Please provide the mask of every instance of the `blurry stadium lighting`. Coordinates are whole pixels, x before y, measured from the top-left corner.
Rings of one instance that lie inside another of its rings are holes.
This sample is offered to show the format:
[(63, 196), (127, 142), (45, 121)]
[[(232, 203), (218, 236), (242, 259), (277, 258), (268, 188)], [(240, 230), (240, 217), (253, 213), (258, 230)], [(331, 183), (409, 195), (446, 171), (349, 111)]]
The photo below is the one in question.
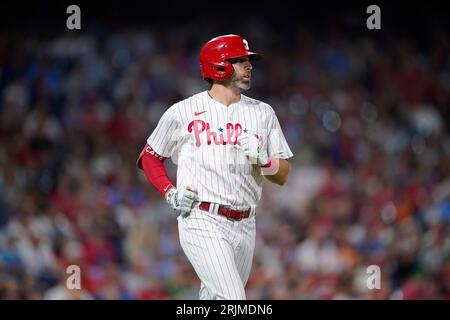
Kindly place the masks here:
[(327, 110), (324, 114), (322, 118), (322, 122), (324, 126), (327, 130), (331, 132), (335, 132), (340, 128), (341, 124), (341, 119), (339, 115), (336, 111), (332, 110)]

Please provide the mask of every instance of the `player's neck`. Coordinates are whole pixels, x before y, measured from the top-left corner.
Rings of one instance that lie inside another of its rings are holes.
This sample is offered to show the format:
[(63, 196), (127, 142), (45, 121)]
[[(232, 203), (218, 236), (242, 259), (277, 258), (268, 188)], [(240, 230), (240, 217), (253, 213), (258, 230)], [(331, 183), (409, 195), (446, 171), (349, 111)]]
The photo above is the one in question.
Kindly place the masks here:
[(228, 106), (234, 103), (240, 102), (241, 96), (239, 89), (235, 88), (230, 88), (220, 84), (213, 84), (213, 85), (209, 91), (209, 95), (215, 100), (224, 105)]

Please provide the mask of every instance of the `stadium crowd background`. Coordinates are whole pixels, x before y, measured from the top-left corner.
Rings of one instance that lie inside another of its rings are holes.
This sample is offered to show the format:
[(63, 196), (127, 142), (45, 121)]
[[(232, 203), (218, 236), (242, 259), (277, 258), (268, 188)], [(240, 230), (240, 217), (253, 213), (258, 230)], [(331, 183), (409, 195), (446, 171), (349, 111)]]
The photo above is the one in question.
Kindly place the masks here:
[[(368, 33), (352, 34), (336, 28), (295, 27), (284, 33), (263, 21), (251, 20), (230, 32), (205, 28), (196, 22), (179, 26), (110, 29), (99, 23), (78, 34), (62, 30), (49, 33), (44, 37), (31, 33), (3, 33), (0, 39), (0, 299), (197, 299), (199, 281), (178, 244), (177, 222), (171, 210), (135, 166), (136, 157), (165, 109), (177, 101), (208, 88), (200, 78), (198, 54), (201, 45), (212, 36), (225, 33), (239, 33), (248, 39), (251, 49), (262, 52), (266, 58), (254, 67), (253, 87), (247, 95), (268, 102), (275, 109), (293, 153), (292, 170), (287, 186), (279, 187), (266, 183), (258, 210), (256, 248), (252, 272), (247, 287), (247, 297), (253, 299), (450, 299), (450, 37), (445, 29), (427, 34), (426, 39), (392, 33), (384, 38)], [(80, 266), (82, 273), (82, 290), (66, 290), (66, 267), (73, 264)], [(367, 290), (368, 265), (379, 265), (382, 274), (381, 290)], [(176, 167), (168, 161), (171, 177), (175, 177)]]

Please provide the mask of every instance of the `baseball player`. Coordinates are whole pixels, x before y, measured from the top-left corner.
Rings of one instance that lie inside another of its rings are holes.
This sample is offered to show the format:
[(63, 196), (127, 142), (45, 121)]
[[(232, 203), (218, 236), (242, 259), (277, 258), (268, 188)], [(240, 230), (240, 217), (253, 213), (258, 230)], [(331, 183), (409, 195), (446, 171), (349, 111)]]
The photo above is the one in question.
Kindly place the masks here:
[[(287, 159), (293, 155), (285, 139), (275, 112), (268, 104), (245, 96), (241, 92), (251, 87), (252, 62), (260, 59), (262, 55), (249, 51), (248, 41), (237, 35), (224, 35), (208, 41), (201, 50), (199, 59), (202, 76), (210, 85), (210, 89), (194, 95), (171, 106), (162, 116), (157, 126), (151, 134), (137, 161), (138, 168), (143, 169), (148, 180), (161, 194), (177, 215), (180, 243), (183, 250), (201, 281), (199, 299), (246, 299), (245, 287), (250, 273), (255, 243), (255, 207), (261, 196), (263, 177), (271, 182), (282, 185), (286, 182), (290, 168)], [(165, 159), (176, 155), (178, 168), (176, 186), (169, 180), (164, 164)]]

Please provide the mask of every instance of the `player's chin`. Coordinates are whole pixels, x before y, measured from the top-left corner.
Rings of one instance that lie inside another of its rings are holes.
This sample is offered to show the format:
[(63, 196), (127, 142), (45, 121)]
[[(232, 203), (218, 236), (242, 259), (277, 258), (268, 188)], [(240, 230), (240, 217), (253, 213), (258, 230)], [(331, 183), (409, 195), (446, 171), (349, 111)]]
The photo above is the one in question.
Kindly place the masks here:
[(238, 87), (242, 90), (249, 90), (251, 87), (251, 80), (242, 80), (238, 82)]

